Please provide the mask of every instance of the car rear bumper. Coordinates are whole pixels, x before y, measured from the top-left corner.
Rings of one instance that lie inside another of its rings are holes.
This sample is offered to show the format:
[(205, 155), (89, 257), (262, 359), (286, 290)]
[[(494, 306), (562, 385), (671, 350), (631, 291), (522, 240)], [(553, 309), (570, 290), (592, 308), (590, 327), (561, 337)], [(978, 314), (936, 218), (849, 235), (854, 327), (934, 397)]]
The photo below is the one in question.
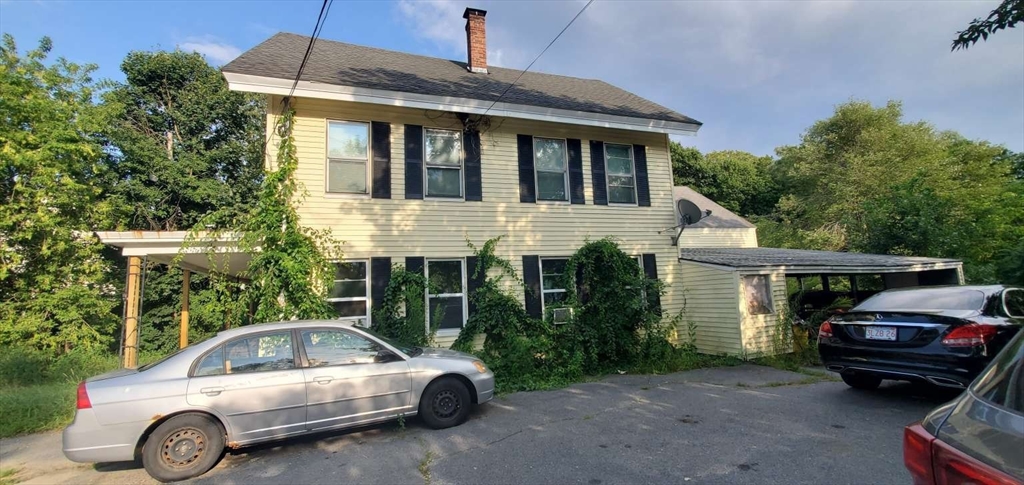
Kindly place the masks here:
[(63, 430), (62, 437), (62, 450), (64, 454), (70, 461), (84, 463), (131, 461), (135, 459), (135, 448), (144, 426), (140, 429), (140, 423), (131, 423), (115, 425), (99, 425), (92, 409), (77, 410), (73, 423)]
[(928, 382), (940, 386), (959, 388), (966, 388), (984, 368), (990, 359), (977, 356), (963, 356), (947, 355), (939, 357), (933, 354), (925, 355), (917, 353), (896, 351), (882, 352), (876, 349), (862, 349), (852, 346), (834, 346), (821, 343), (819, 347), (819, 353), (823, 364), (829, 371), (841, 373), (863, 373), (876, 375), (886, 379)]

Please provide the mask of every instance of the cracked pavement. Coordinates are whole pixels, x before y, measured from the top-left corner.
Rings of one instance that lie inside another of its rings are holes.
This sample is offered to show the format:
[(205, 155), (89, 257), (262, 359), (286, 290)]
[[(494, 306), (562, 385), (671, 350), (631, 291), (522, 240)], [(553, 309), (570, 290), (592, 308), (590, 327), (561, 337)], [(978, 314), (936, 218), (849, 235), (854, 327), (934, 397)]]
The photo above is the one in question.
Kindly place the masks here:
[[(886, 383), (877, 392), (858, 391), (828, 379), (812, 380), (807, 375), (752, 365), (743, 365), (656, 376), (618, 375), (557, 390), (505, 395), (477, 409), (463, 426), (439, 431), (427, 429), (416, 420), (351, 431), (305, 437), (229, 452), (214, 469), (190, 483), (230, 485), (340, 483), (380, 484), (577, 483), (591, 485), (629, 483), (761, 483), (906, 484), (910, 478), (902, 464), (902, 426), (921, 418), (930, 408), (955, 397), (955, 393), (902, 383)], [(48, 433), (0, 441), (2, 467), (21, 469), (15, 478), (26, 483), (154, 483), (138, 465), (132, 463), (83, 465), (67, 462), (60, 454), (60, 433)]]

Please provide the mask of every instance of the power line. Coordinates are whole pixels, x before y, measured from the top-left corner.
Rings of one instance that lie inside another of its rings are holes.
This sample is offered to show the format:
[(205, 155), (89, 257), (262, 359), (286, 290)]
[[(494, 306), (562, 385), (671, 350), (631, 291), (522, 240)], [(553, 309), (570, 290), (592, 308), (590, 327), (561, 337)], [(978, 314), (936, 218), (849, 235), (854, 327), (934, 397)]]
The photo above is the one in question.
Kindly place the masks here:
[(594, 1), (595, 0), (589, 0), (587, 4), (582, 8), (554, 38), (519, 75), (512, 83), (508, 85), (502, 93), (492, 103), (481, 116), (486, 115), (489, 111), (521, 78), (543, 55), (561, 36)]
[[(301, 75), (311, 55), (312, 51), (329, 14), (330, 8), (334, 0), (324, 0), (313, 30), (310, 40), (288, 94), (284, 99), (285, 106), (287, 107), (301, 77)], [(265, 140), (263, 148), (263, 153), (266, 157), (267, 148), (275, 130), (268, 130), (268, 135)]]

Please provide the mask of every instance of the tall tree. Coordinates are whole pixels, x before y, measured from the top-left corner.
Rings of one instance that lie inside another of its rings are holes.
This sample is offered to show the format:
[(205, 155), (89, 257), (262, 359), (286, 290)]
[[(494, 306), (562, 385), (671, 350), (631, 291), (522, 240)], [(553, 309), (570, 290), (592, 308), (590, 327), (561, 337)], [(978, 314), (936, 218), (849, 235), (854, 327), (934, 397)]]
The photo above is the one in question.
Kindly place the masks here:
[(705, 155), (695, 149), (672, 142), (670, 150), (675, 184), (688, 186), (726, 208), (745, 216), (767, 214), (773, 209), (778, 199), (778, 187), (771, 174), (773, 163), (772, 157), (760, 157), (746, 152), (730, 150), (711, 152)]
[(973, 45), (979, 40), (987, 40), (988, 36), (999, 30), (1013, 27), (1024, 20), (1024, 0), (1003, 0), (997, 8), (990, 12), (989, 16), (985, 19), (977, 18), (971, 21), (967, 29), (957, 32), (957, 38), (952, 42), (951, 50), (966, 49)]
[(785, 194), (780, 200), (773, 220), (786, 222), (796, 245), (815, 240), (810, 235), (831, 235), (816, 242), (829, 244), (829, 249), (960, 258), (967, 262), (968, 277), (978, 282), (995, 279), (993, 260), (1001, 249), (1024, 238), (1024, 204), (1019, 181), (1013, 177), (1011, 164), (1002, 147), (969, 140), (953, 132), (938, 132), (925, 122), (904, 123), (901, 104), (894, 102), (877, 108), (866, 102), (855, 101), (838, 106), (834, 115), (811, 126), (797, 146), (780, 147), (776, 174)]
[(102, 96), (110, 117), (105, 133), (110, 153), (109, 196), (124, 208), (123, 225), (129, 229), (176, 230), (190, 227), (211, 211), (232, 207), (244, 211), (256, 192), (263, 169), (264, 102), (261, 96), (229, 91), (221, 74), (195, 52), (130, 52), (120, 66), (126, 77), (125, 83), (115, 84)]
[(58, 352), (73, 348), (102, 345), (116, 327), (117, 320), (112, 312), (117, 296), (108, 289), (106, 267), (100, 255), (100, 247), (90, 234), (95, 225), (105, 223), (109, 205), (102, 201), (96, 181), (101, 175), (103, 148), (95, 136), (101, 119), (93, 100), (96, 86), (90, 76), (96, 66), (78, 65), (61, 58), (45, 64), (53, 43), (44, 36), (37, 48), (19, 56), (14, 38), (5, 33), (0, 52), (0, 192), (0, 346), (21, 345)]
[[(129, 53), (120, 66), (126, 80), (122, 83), (111, 83), (102, 98), (107, 118), (103, 133), (109, 158), (105, 182), (107, 199), (118, 209), (118, 225), (125, 229), (152, 230), (187, 230), (212, 213), (223, 214), (225, 219), (248, 211), (259, 188), (263, 171), (264, 129), (264, 102), (261, 96), (229, 91), (220, 72), (195, 53), (158, 51)], [(143, 305), (141, 344), (143, 350), (172, 350), (178, 345), (177, 326), (180, 306), (181, 270), (153, 265), (148, 270)], [(205, 307), (217, 303), (216, 292), (204, 276), (192, 277), (192, 332), (195, 339), (222, 327), (224, 315)]]

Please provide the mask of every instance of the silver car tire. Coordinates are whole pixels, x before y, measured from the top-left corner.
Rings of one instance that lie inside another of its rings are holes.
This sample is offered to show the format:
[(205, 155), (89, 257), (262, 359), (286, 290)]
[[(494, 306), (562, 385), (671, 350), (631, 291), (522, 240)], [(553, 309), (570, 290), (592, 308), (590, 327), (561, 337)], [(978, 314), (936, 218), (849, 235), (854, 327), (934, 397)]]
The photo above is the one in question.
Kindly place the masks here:
[(148, 437), (143, 447), (142, 456), (143, 465), (149, 475), (160, 482), (174, 482), (202, 475), (215, 465), (224, 451), (225, 439), (224, 434), (220, 426), (209, 418), (200, 414), (183, 414), (172, 418), (158, 426)]
[(459, 425), (466, 420), (471, 409), (472, 403), (469, 391), (464, 383), (454, 377), (442, 377), (430, 383), (426, 388), (421, 396), (419, 407), (419, 416), (428, 427), (435, 429), (441, 429)]

